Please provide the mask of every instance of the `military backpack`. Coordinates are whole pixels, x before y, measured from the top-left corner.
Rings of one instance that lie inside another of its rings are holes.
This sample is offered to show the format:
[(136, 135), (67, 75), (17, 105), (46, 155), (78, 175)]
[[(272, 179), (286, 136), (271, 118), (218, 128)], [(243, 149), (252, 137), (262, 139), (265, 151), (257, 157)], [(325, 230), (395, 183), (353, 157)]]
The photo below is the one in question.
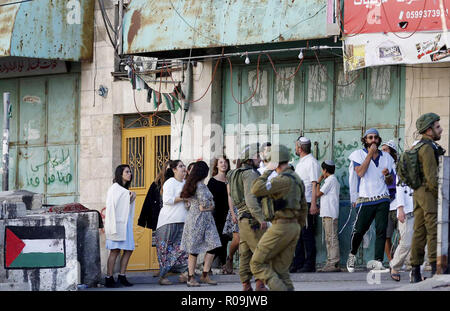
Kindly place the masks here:
[(406, 185), (414, 190), (418, 189), (423, 183), (423, 177), (422, 168), (419, 159), (418, 153), (421, 147), (426, 144), (430, 145), (433, 149), (435, 153), (435, 157), (437, 162), (438, 162), (439, 155), (443, 154), (443, 149), (439, 146), (434, 145), (431, 141), (425, 140), (421, 140), (414, 146), (411, 149), (407, 150), (400, 155), (396, 168), (396, 172), (398, 177), (397, 185)]

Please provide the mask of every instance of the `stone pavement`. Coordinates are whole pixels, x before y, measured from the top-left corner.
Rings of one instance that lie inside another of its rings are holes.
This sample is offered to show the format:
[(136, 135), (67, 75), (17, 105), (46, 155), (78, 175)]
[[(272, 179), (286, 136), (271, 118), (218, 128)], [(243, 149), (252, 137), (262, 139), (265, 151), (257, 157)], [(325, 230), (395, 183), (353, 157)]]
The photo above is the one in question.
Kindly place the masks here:
[[(450, 275), (439, 275), (417, 284), (409, 284), (409, 272), (401, 272), (401, 282), (396, 282), (391, 279), (388, 272), (376, 274), (369, 274), (369, 271), (358, 271), (353, 273), (343, 272), (325, 273), (295, 273), (291, 275), (296, 291), (417, 291), (450, 291)], [(173, 283), (173, 285), (162, 286), (158, 284), (158, 277), (155, 277), (153, 272), (128, 272), (127, 277), (131, 283), (136, 284), (130, 288), (122, 287), (113, 289), (101, 287), (83, 289), (83, 291), (241, 291), (241, 286), (238, 274), (230, 275), (224, 275), (216, 274), (211, 277), (220, 284), (213, 286), (202, 284), (200, 287), (192, 288), (178, 282), (178, 275), (173, 275), (168, 277)]]

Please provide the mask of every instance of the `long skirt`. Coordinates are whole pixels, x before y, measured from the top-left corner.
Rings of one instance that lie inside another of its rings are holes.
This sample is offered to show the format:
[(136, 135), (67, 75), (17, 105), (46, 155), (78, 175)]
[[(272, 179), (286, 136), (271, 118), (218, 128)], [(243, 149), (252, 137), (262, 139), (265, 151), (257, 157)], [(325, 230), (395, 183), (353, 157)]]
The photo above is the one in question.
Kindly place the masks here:
[(160, 277), (164, 277), (168, 272), (181, 273), (187, 271), (188, 259), (188, 254), (180, 248), (184, 225), (184, 223), (173, 223), (171, 224), (167, 224), (157, 229), (155, 234), (157, 253), (158, 260), (160, 268)]

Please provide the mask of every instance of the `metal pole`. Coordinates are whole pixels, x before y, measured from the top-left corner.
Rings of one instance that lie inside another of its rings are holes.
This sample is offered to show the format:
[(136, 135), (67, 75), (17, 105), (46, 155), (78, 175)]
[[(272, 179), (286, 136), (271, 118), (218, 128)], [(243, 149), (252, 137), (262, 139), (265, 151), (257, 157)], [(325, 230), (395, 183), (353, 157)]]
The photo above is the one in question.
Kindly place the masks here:
[(450, 187), (450, 157), (446, 156), (441, 158), (439, 173), (439, 187), (438, 208), (437, 231), (437, 274), (450, 274), (449, 267), (449, 225)]
[(119, 0), (118, 4), (119, 4), (118, 12), (119, 18), (119, 28), (117, 29), (118, 39), (118, 54), (121, 55), (123, 54), (123, 7), (124, 5), (123, 0)]
[(2, 171), (3, 175), (2, 176), (2, 191), (9, 191), (9, 124), (10, 102), (10, 93), (6, 91), (3, 95), (4, 111), (3, 134), (3, 150)]

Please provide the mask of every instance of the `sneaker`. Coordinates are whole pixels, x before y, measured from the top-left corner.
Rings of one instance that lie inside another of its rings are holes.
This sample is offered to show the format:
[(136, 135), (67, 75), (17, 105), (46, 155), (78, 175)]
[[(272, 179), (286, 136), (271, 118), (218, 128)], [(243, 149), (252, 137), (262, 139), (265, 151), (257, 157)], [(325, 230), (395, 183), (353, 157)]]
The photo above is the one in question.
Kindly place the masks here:
[(200, 279), (200, 283), (205, 283), (211, 285), (216, 285), (218, 284), (217, 281), (211, 279), (209, 275), (209, 274), (205, 277), (201, 276)]
[(180, 283), (186, 283), (188, 279), (188, 273), (187, 271), (182, 273), (181, 273), (178, 280), (179, 280)]
[(161, 277), (158, 282), (161, 285), (172, 285), (172, 282), (168, 279), (164, 277)]
[(186, 283), (188, 287), (199, 287), (200, 285), (196, 280), (194, 276), (190, 276), (192, 277), (189, 277), (187, 282)]
[(382, 271), (388, 270), (388, 269), (384, 267), (382, 262), (377, 260), (371, 260), (367, 263), (367, 267), (369, 270)]
[(130, 287), (134, 285), (128, 281), (125, 275), (120, 275), (119, 273), (118, 278), (118, 282), (122, 285), (128, 287)]
[(347, 268), (348, 272), (353, 273), (355, 270), (355, 266), (356, 256), (350, 253), (347, 261)]

